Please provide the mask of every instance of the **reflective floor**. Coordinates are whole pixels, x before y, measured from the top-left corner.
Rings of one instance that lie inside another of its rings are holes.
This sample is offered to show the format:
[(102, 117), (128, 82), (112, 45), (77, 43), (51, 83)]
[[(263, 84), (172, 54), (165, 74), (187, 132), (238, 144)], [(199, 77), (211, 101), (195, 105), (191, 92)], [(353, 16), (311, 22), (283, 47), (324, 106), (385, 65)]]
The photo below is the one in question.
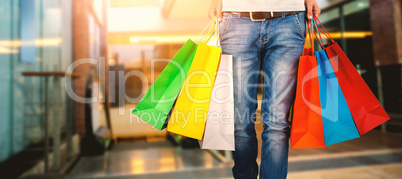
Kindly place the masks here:
[(107, 152), (104, 156), (90, 157), (83, 157), (74, 168), (72, 172), (70, 173), (69, 178), (101, 178), (106, 177), (129, 178), (187, 178), (185, 179), (196, 178), (227, 177), (231, 176), (231, 164), (222, 164), (208, 152), (206, 150), (194, 149), (183, 149), (172, 145), (167, 141), (162, 142), (143, 143), (125, 144), (117, 144), (112, 151)]
[[(183, 149), (172, 145), (167, 141), (160, 142), (143, 142), (116, 144), (111, 151), (109, 151), (102, 156), (90, 157), (82, 157), (67, 178), (77, 179), (88, 178), (109, 178), (126, 179), (130, 178), (159, 179), (171, 179), (226, 178), (232, 178), (231, 169), (233, 163), (221, 163), (209, 151), (198, 149)], [(315, 178), (319, 179), (334, 178), (402, 178), (402, 145), (401, 140), (402, 134), (383, 133), (378, 131), (373, 131), (358, 139), (331, 146), (325, 149), (291, 149), (289, 160), (289, 178)]]

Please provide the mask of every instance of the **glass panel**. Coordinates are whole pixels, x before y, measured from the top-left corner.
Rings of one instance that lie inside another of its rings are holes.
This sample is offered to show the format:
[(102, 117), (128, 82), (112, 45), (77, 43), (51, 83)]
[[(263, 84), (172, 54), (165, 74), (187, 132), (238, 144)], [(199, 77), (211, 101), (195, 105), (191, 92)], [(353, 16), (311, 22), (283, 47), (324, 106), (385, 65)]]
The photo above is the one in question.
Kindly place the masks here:
[(0, 63), (0, 82), (1, 86), (0, 91), (0, 112), (2, 115), (0, 118), (0, 137), (0, 149), (0, 162), (8, 158), (11, 154), (11, 134), (12, 136), (11, 129), (11, 99), (10, 95), (11, 91), (11, 69), (10, 71), (12, 54), (17, 53), (17, 49), (13, 48), (10, 43), (11, 39), (11, 35), (14, 31), (11, 26), (13, 23), (12, 13), (13, 11), (13, 3), (10, 1), (4, 1), (0, 1)]
[(375, 94), (377, 94), (376, 68), (375, 68), (374, 64), (372, 44), (372, 33), (370, 23), (370, 15), (369, 4), (368, 0), (357, 0), (346, 4), (343, 6), (344, 12), (343, 10), (345, 25), (345, 41), (347, 48), (347, 55), (351, 61), (355, 66), (365, 80), (368, 85)]
[(363, 10), (367, 10), (369, 8), (369, 4), (368, 0), (355, 0), (351, 2), (344, 5), (343, 8), (344, 12), (344, 16), (346, 16), (350, 15), (354, 13), (356, 13)]
[[(44, 71), (64, 71), (72, 62), (71, 37), (72, 30), (71, 23), (71, 0), (34, 0), (34, 21), (35, 41), (21, 41), (20, 27), (20, 7), (19, 0), (2, 0), (0, 4), (0, 42), (0, 83), (2, 87), (0, 89), (0, 112), (2, 116), (0, 122), (0, 163), (31, 144), (37, 143), (43, 140), (43, 115), (44, 107), (43, 103), (44, 95), (43, 79), (40, 77), (26, 77), (22, 76), (22, 72), (33, 71), (37, 72)], [(62, 129), (65, 125), (66, 94), (61, 79), (55, 82), (53, 78), (49, 78), (49, 89), (51, 89), (49, 95), (49, 122), (50, 136), (54, 128)], [(20, 47), (33, 42), (35, 46), (34, 63), (30, 63), (22, 62), (20, 58)], [(51, 125), (56, 122), (57, 126)]]

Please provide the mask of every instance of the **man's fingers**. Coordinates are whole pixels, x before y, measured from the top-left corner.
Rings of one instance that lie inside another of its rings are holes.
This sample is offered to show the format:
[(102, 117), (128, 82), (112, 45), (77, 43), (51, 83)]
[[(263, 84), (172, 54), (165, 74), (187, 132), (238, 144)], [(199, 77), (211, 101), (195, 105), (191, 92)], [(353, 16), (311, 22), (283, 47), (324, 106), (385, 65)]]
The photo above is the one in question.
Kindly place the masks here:
[(218, 22), (221, 22), (222, 20), (222, 0), (213, 0), (210, 7), (208, 14), (208, 15), (210, 19), (214, 18), (214, 16), (218, 16), (217, 17)]
[(216, 14), (216, 6), (214, 2), (213, 2), (210, 7), (208, 13), (209, 18), (212, 19)]
[(217, 14), (217, 18), (218, 22), (221, 22), (222, 20), (223, 14), (220, 9), (219, 11), (218, 9), (216, 16)]
[(307, 5), (306, 3), (307, 9), (307, 17), (308, 19), (312, 19), (313, 17), (313, 4), (312, 3), (308, 3)]
[(211, 8), (208, 13), (208, 16), (211, 20), (216, 14), (216, 13), (215, 9), (213, 9)]
[(221, 4), (217, 4), (216, 7), (216, 14), (218, 22), (221, 22), (222, 20), (222, 4), (220, 3)]
[(314, 15), (317, 17), (319, 17), (321, 13), (320, 11), (316, 11), (315, 13), (314, 11)]
[(210, 10), (208, 13), (209, 18), (212, 19), (215, 17), (213, 16), (217, 16), (218, 23), (219, 22), (223, 21), (222, 20), (223, 14), (220, 10), (216, 11), (214, 10)]
[(314, 4), (313, 11), (314, 15), (317, 17), (321, 14), (321, 10), (319, 8), (317, 4)]

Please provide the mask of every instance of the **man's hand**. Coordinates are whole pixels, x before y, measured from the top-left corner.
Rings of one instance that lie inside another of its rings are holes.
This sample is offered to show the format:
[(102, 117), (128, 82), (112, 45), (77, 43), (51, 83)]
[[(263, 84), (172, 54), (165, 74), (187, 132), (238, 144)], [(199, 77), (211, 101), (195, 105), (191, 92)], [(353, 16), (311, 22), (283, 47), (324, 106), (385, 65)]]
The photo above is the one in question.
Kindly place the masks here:
[(208, 14), (209, 18), (211, 18), (212, 19), (216, 14), (218, 22), (221, 22), (222, 18), (222, 0), (213, 0), (210, 7)]
[(312, 19), (314, 15), (318, 17), (320, 15), (321, 11), (319, 8), (317, 3), (316, 0), (305, 0), (305, 4), (307, 8), (307, 17), (308, 19)]

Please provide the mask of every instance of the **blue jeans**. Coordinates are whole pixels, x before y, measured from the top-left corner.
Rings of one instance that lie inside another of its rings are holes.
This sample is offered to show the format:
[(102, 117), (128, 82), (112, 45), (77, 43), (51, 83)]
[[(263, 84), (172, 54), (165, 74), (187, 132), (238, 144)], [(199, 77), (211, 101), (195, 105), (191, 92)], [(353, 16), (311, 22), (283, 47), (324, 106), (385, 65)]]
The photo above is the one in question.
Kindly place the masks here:
[(223, 54), (229, 54), (233, 56), (235, 119), (235, 150), (233, 154), (235, 164), (232, 170), (234, 178), (257, 178), (258, 174), (258, 166), (256, 161), (258, 152), (258, 143), (256, 138), (255, 125), (255, 121), (259, 114), (255, 113), (258, 105), (257, 92), (262, 78), (263, 92), (261, 111), (261, 118), (264, 128), (262, 135), (262, 151), (260, 171), (260, 178), (280, 179), (287, 177), (289, 138), (289, 123), (288, 118), (290, 108), (294, 101), (296, 77), (298, 66), (298, 60), (302, 53), (306, 34), (305, 15), (304, 11), (298, 14), (286, 16), (260, 22), (253, 22), (247, 17), (241, 17), (235, 14), (225, 13), (220, 26), (220, 35), (222, 51)]

